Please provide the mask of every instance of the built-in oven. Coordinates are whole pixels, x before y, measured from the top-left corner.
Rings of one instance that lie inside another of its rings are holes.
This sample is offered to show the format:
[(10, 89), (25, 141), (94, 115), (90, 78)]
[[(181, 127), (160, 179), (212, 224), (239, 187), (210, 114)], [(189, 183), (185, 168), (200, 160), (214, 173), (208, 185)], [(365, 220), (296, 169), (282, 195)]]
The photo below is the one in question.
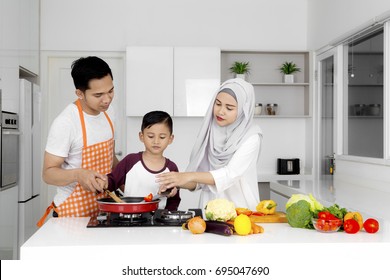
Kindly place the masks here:
[(2, 111), (1, 116), (1, 138), (0, 142), (1, 152), (1, 190), (3, 190), (16, 186), (18, 177), (19, 163), (19, 139), (20, 135), (19, 126), (18, 114), (11, 112)]

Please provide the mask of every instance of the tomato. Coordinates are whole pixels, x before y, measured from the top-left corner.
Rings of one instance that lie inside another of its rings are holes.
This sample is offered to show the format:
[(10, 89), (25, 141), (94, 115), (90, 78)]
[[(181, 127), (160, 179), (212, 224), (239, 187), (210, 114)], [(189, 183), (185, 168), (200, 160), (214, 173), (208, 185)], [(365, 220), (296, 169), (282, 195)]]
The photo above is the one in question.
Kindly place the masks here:
[(318, 218), (328, 220), (334, 220), (338, 219), (338, 218), (329, 212), (327, 211), (323, 211), (318, 213)]
[(323, 231), (337, 231), (340, 225), (341, 225), (341, 221), (340, 219), (332, 220), (328, 220), (321, 218), (320, 217), (317, 221), (315, 226), (318, 230)]
[(344, 228), (345, 232), (349, 234), (353, 234), (357, 233), (360, 229), (359, 223), (354, 219), (349, 219), (345, 221), (344, 222)]
[(153, 195), (151, 192), (150, 194), (145, 197), (144, 196), (144, 201), (147, 202), (151, 202), (153, 199)]
[(376, 233), (379, 229), (379, 222), (376, 220), (372, 218), (370, 218), (366, 220), (363, 225), (364, 228), (367, 233)]

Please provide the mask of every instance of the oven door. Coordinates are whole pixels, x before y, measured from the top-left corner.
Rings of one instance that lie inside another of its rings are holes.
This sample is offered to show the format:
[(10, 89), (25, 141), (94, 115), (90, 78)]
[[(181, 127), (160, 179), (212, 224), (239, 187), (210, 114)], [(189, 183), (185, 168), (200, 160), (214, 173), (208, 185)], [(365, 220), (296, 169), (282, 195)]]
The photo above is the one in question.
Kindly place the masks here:
[(16, 186), (17, 182), (19, 166), (19, 141), (20, 131), (13, 129), (6, 129), (2, 128), (1, 139), (1, 180), (2, 178), (1, 190), (3, 190)]

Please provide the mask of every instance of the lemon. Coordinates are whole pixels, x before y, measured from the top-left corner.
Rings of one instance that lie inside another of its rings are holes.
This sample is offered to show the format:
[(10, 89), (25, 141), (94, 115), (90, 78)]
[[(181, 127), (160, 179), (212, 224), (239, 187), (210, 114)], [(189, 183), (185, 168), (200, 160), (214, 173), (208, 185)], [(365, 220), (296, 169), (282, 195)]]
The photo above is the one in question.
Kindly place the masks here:
[(245, 214), (241, 214), (235, 218), (234, 223), (234, 228), (237, 234), (242, 235), (247, 235), (250, 233), (251, 229), (251, 222), (250, 218), (246, 215)]

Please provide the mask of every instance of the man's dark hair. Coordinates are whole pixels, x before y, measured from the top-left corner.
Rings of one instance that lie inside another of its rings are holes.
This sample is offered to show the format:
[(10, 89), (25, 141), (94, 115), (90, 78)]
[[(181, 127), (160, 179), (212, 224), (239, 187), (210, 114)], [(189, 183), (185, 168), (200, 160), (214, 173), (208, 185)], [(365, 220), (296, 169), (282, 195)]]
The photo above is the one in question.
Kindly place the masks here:
[(163, 123), (167, 125), (171, 135), (173, 132), (173, 122), (171, 116), (167, 113), (163, 111), (152, 111), (146, 114), (145, 114), (142, 121), (141, 130), (142, 131), (146, 128), (148, 128), (155, 124), (159, 123)]
[(87, 57), (83, 57), (76, 60), (72, 64), (72, 68), (71, 73), (74, 83), (75, 87), (83, 92), (89, 89), (89, 84), (90, 80), (95, 79), (100, 79), (108, 75), (113, 79), (112, 71), (107, 63), (103, 60), (95, 56), (91, 56)]

